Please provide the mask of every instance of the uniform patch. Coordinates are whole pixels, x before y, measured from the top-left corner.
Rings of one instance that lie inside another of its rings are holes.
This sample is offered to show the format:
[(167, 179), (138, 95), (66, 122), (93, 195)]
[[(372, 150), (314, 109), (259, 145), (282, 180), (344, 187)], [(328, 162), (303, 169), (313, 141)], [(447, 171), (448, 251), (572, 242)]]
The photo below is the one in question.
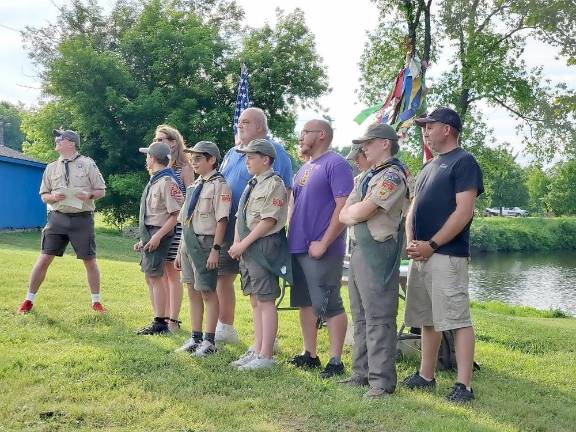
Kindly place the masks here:
[(284, 206), (284, 201), (282, 199), (274, 198), (272, 201), (272, 205), (276, 207), (281, 208)]
[(175, 199), (178, 200), (184, 199), (182, 193), (179, 188), (176, 184), (172, 183), (170, 187), (170, 196)]
[(79, 161), (76, 165), (76, 166), (78, 169), (82, 169), (83, 168), (83, 164), (80, 162)]
[(221, 194), (220, 197), (223, 202), (231, 202), (231, 194), (228, 194), (224, 193), (226, 194)]
[(394, 171), (392, 170), (388, 170), (383, 174), (382, 178), (386, 181), (386, 180), (395, 184), (395, 185), (399, 185), (402, 181), (401, 177)]

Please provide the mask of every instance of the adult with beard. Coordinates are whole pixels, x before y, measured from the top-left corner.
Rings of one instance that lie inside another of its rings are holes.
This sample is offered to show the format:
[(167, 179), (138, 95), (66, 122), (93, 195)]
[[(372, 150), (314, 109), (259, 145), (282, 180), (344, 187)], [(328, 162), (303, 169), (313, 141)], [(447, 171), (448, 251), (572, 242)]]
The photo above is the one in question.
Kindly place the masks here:
[(341, 355), (347, 327), (347, 318), (343, 305), (340, 291), (345, 245), (345, 225), (339, 222), (338, 215), (353, 187), (353, 176), (351, 167), (342, 156), (330, 150), (333, 134), (332, 126), (324, 120), (311, 120), (305, 124), (299, 138), (301, 153), (310, 158), (299, 170), (294, 179), (293, 201), (288, 238), (290, 251), (293, 255), (294, 285), (291, 292), (291, 306), (300, 308), (300, 321), (303, 338), (304, 352), (292, 359), (291, 363), (298, 367), (320, 367), (321, 363), (317, 353), (317, 329), (319, 323), (326, 321), (330, 338), (331, 357), (321, 375), (322, 379), (344, 374), (344, 366), (341, 360)]
[[(219, 273), (217, 291), (220, 308), (220, 313), (216, 333), (216, 342), (235, 343), (239, 341), (237, 333), (234, 327), (235, 301), (234, 283), (236, 276), (239, 272), (239, 262), (231, 258), (228, 252), (230, 246), (234, 239), (234, 230), (239, 202), (243, 192), (251, 178), (246, 166), (246, 154), (235, 151), (244, 148), (253, 140), (266, 138), (269, 132), (267, 118), (262, 109), (251, 107), (243, 111), (239, 118), (238, 125), (237, 145), (228, 151), (223, 159), (220, 170), (231, 189), (232, 195), (232, 203), (225, 241), (222, 246), (219, 264)], [(282, 179), (289, 193), (292, 184), (292, 173), (291, 160), (284, 148), (279, 143), (269, 140), (274, 146), (276, 153), (272, 168)], [(252, 355), (249, 351), (246, 355)]]

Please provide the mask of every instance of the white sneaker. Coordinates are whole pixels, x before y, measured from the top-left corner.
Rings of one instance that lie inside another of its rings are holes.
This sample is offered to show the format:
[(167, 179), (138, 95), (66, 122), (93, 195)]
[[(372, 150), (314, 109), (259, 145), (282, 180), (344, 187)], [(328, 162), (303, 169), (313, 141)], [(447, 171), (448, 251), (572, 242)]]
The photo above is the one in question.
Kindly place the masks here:
[(221, 343), (236, 344), (240, 342), (236, 329), (232, 325), (222, 324), (218, 322), (219, 326), (217, 326), (215, 336), (215, 341)]
[(251, 361), (242, 366), (239, 367), (238, 370), (252, 370), (269, 368), (273, 367), (276, 363), (274, 359), (270, 359), (261, 357), (256, 357)]
[[(279, 344), (278, 343), (278, 339), (276, 338), (274, 342), (273, 349), (273, 354), (279, 354), (280, 350)], [(251, 351), (255, 350), (254, 349), (253, 345), (251, 345), (248, 350)]]
[(187, 352), (191, 353), (195, 352), (198, 347), (199, 347), (200, 343), (195, 341), (193, 338), (190, 338), (179, 348), (174, 351), (175, 352)]
[(207, 340), (203, 340), (198, 346), (193, 354), (193, 356), (198, 357), (203, 357), (211, 355), (216, 353), (217, 352), (217, 348), (214, 344)]
[(249, 349), (238, 359), (237, 360), (230, 363), (231, 366), (235, 367), (239, 367), (244, 365), (250, 362), (256, 358), (258, 358), (256, 354), (253, 350)]

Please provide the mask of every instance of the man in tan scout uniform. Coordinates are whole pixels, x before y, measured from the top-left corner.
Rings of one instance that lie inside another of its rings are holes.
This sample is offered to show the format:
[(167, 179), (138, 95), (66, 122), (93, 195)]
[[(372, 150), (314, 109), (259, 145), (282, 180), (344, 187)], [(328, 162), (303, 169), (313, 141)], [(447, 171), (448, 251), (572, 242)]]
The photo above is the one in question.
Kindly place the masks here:
[(141, 335), (154, 335), (168, 332), (167, 318), (165, 314), (168, 295), (166, 283), (163, 277), (165, 261), (170, 247), (183, 197), (178, 185), (178, 179), (172, 169), (168, 168), (171, 152), (168, 144), (161, 142), (155, 142), (146, 148), (140, 148), (139, 151), (146, 154), (146, 167), (151, 177), (143, 192), (140, 203), (139, 228), (141, 240), (134, 245), (134, 250), (141, 253), (141, 269), (148, 285), (154, 314), (154, 318), (151, 324), (140, 329), (137, 333)]
[(372, 168), (361, 175), (340, 214), (340, 221), (351, 227), (355, 240), (351, 258), (348, 284), (351, 308), (354, 322), (354, 338), (352, 376), (341, 382), (354, 386), (370, 385), (370, 390), (364, 395), (369, 398), (381, 397), (394, 392), (397, 380), (395, 363), (396, 351), (396, 319), (398, 304), (399, 274), (399, 255), (402, 238), (401, 219), (409, 203), (408, 180), (410, 174), (400, 161), (394, 157), (398, 150), (398, 135), (389, 125), (376, 124), (368, 128), (364, 136), (352, 142), (361, 145)]
[(100, 301), (100, 275), (96, 260), (96, 250), (93, 213), (95, 209), (94, 201), (105, 196), (105, 183), (99, 170), (93, 160), (78, 153), (80, 138), (76, 132), (69, 130), (54, 130), (55, 149), (61, 156), (47, 166), (43, 175), (40, 191), (42, 201), (48, 205), (48, 221), (42, 233), (41, 251), (30, 276), (28, 293), (25, 300), (18, 309), (18, 313), (28, 313), (32, 309), (35, 296), (46, 275), (47, 271), (55, 256), (62, 256), (69, 242), (72, 244), (78, 259), (82, 259), (86, 269), (88, 282), (92, 296), (92, 310), (103, 314), (105, 310)]
[[(190, 315), (192, 326), (192, 336), (176, 352), (189, 352), (198, 357), (202, 357), (216, 353), (215, 336), (219, 312), (219, 303), (216, 291), (219, 272), (220, 253), (226, 231), (231, 204), (231, 191), (223, 176), (217, 169), (221, 154), (216, 144), (208, 141), (200, 141), (193, 147), (184, 151), (191, 154), (191, 161), (194, 172), (200, 177), (187, 190), (186, 199), (178, 218), (182, 226), (183, 233), (175, 265), (182, 270), (182, 282), (187, 283), (190, 305)], [(206, 332), (202, 336), (204, 305), (206, 309)]]
[(245, 148), (235, 150), (246, 155), (246, 164), (248, 172), (253, 176), (246, 187), (240, 199), (236, 222), (234, 243), (228, 252), (233, 259), (240, 259), (240, 266), (242, 289), (245, 295), (250, 295), (253, 312), (254, 339), (253, 353), (249, 352), (231, 364), (242, 370), (251, 370), (271, 367), (276, 363), (272, 357), (278, 324), (277, 310), (274, 301), (280, 294), (278, 276), (291, 282), (290, 256), (284, 230), (288, 213), (287, 192), (283, 180), (271, 168), (277, 153), (272, 143), (264, 139), (254, 139)]

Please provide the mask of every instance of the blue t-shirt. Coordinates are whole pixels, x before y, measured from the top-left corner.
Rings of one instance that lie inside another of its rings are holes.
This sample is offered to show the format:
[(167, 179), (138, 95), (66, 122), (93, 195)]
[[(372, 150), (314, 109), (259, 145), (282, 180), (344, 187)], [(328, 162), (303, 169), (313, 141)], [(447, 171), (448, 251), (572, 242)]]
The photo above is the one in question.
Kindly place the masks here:
[[(228, 151), (224, 157), (220, 167), (220, 171), (223, 175), (232, 192), (232, 201), (229, 220), (227, 225), (226, 240), (230, 242), (234, 236), (234, 228), (236, 220), (235, 215), (236, 215), (240, 198), (245, 188), (252, 176), (248, 172), (246, 166), (246, 155), (236, 151), (236, 146)], [(291, 159), (281, 144), (270, 139), (276, 150), (277, 155), (272, 166), (274, 170), (283, 180), (286, 188), (292, 188), (292, 172)]]
[[(439, 231), (456, 208), (456, 194), (473, 189), (477, 189), (477, 197), (484, 192), (482, 172), (475, 158), (470, 153), (458, 147), (452, 151), (437, 156), (425, 165), (419, 174), (416, 181), (414, 204), (412, 216), (412, 226), (414, 239), (428, 241)], [(454, 239), (438, 248), (436, 253), (461, 257), (469, 257), (469, 236), (472, 219)]]

